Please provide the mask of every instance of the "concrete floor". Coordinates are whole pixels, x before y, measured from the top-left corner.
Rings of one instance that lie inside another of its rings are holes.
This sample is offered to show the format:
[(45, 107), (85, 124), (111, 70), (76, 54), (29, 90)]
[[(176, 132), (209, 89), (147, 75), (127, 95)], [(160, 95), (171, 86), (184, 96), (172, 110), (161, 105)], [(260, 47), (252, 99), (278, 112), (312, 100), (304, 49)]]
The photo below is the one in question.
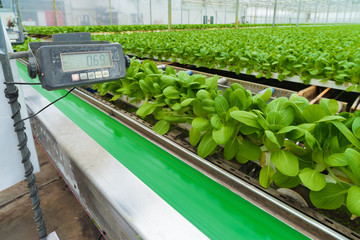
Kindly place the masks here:
[[(41, 171), (36, 174), (37, 183), (41, 204), (48, 233), (55, 231), (61, 240), (94, 240), (98, 239), (100, 232), (69, 189), (52, 164), (44, 151), (39, 144), (35, 141), (36, 148), (38, 154)], [(26, 181), (22, 181), (12, 187), (0, 192), (0, 239), (5, 240), (10, 240), (38, 239), (38, 235), (35, 222)]]

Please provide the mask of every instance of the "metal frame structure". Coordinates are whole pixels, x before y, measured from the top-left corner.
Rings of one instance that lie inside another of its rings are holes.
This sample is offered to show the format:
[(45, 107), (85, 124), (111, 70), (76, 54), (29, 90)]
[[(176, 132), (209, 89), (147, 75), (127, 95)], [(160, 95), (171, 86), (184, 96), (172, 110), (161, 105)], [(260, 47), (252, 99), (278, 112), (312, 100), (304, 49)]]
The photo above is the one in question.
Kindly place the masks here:
[[(265, 22), (267, 24), (268, 14), (268, 10), (273, 11), (273, 18), (272, 22), (275, 26), (276, 18), (280, 16), (276, 13), (279, 11), (285, 12), (285, 19), (288, 14), (286, 13), (292, 13), (297, 15), (296, 22), (297, 26), (301, 22), (300, 17), (301, 13), (313, 14), (314, 18), (312, 22), (315, 24), (318, 23), (324, 23), (327, 25), (329, 23), (329, 15), (331, 12), (336, 14), (336, 19), (332, 22), (337, 23), (355, 23), (358, 13), (356, 10), (358, 10), (360, 6), (360, 0), (336, 0), (338, 1), (330, 0), (271, 0), (269, 1), (263, 0), (195, 0), (181, 0), (181, 5), (185, 4), (202, 5), (206, 10), (209, 5), (213, 6), (222, 7), (229, 9), (235, 9), (236, 14), (238, 14), (239, 9), (255, 8), (254, 18), (256, 18), (256, 9), (261, 8), (266, 9)], [(326, 16), (324, 20), (320, 21), (318, 20), (320, 14), (325, 14)], [(339, 13), (341, 17), (341, 12), (343, 16), (343, 21), (338, 21)], [(350, 5), (352, 10), (349, 12)], [(346, 17), (348, 13), (349, 17)], [(236, 23), (236, 18), (234, 22)]]
[[(300, 23), (327, 24), (332, 23), (336, 24), (360, 22), (360, 0), (177, 0), (168, 0), (168, 5), (161, 4), (161, 7), (168, 10), (168, 16), (163, 18), (164, 23), (184, 23), (183, 12), (194, 12), (190, 15), (196, 15), (200, 14), (201, 24), (203, 21), (203, 16), (207, 16), (211, 15), (215, 17), (215, 23), (230, 23), (243, 22), (244, 18), (252, 23), (271, 23), (274, 25), (277, 23), (296, 23), (298, 26)], [(137, 17), (138, 21), (143, 13), (147, 13), (148, 17), (146, 24), (153, 24), (154, 20), (154, 6), (155, 2), (151, 0), (146, 0), (145, 3), (148, 7), (141, 7), (140, 1), (136, 1)], [(108, 0), (107, 8), (110, 20), (108, 24), (114, 24), (112, 18), (114, 8), (112, 0)], [(56, 4), (53, 0), (53, 6), (55, 21), (57, 26)], [(187, 20), (187, 23), (198, 23), (199, 18), (197, 15), (195, 22)], [(175, 22), (174, 19), (176, 14), (180, 15)], [(251, 14), (246, 10), (251, 8)], [(229, 13), (235, 16), (228, 17)], [(136, 24), (143, 24), (141, 21)]]

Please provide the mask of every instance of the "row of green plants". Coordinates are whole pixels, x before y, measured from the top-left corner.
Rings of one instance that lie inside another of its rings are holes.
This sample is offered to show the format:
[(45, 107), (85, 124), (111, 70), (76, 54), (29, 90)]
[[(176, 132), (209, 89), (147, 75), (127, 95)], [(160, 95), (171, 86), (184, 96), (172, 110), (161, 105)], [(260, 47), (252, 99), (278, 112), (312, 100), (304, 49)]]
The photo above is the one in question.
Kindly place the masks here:
[(336, 100), (322, 99), (319, 104), (310, 105), (307, 99), (294, 94), (289, 98), (281, 97), (269, 102), (272, 93), (270, 89), (261, 94), (254, 95), (236, 82), (223, 92), (217, 89), (218, 76), (208, 77), (198, 74), (190, 76), (184, 71), (177, 72), (168, 66), (165, 71), (159, 70), (154, 62), (147, 60), (142, 62), (132, 59), (125, 78), (118, 81), (93, 85), (100, 95), (112, 94), (112, 102), (125, 95), (134, 102), (143, 102), (136, 112), (142, 119), (152, 115), (157, 121), (152, 129), (160, 134), (166, 134), (174, 124), (185, 123), (190, 124), (189, 138), (190, 144), (197, 148), (197, 154), (204, 158), (214, 153), (223, 154), (224, 159), (242, 164), (252, 161), (258, 162), (261, 167), (259, 182), (265, 189), (273, 185), (284, 188), (293, 188), (300, 184), (308, 188), (311, 202), (315, 207), (323, 209), (336, 209), (345, 204), (353, 217), (360, 216), (360, 111), (353, 113), (344, 112), (337, 114), (340, 105)]
[(233, 29), (224, 29), (201, 31), (153, 32), (125, 34), (99, 35), (93, 36), (93, 40), (106, 40), (120, 43), (127, 54), (134, 54), (139, 57), (146, 57), (167, 60), (209, 68), (225, 69), (239, 73), (244, 70), (248, 74), (255, 72), (257, 78), (264, 77), (268, 79), (272, 77), (274, 73), (278, 73), (278, 80), (282, 81), (286, 78), (297, 76), (307, 84), (313, 79), (321, 81), (331, 80), (340, 85), (345, 83), (349, 84), (348, 91), (360, 90), (360, 32), (360, 25), (345, 26), (308, 27), (292, 28), (261, 28)]
[[(168, 30), (168, 24), (159, 24), (157, 25), (101, 25), (79, 26), (25, 26), (26, 29), (29, 34), (50, 35), (58, 33), (85, 32), (114, 32), (137, 31), (145, 31)], [(221, 28), (235, 28), (235, 24), (173, 24), (171, 29), (198, 29)], [(250, 27), (261, 27), (272, 26), (272, 24), (250, 24), (239, 24), (238, 26), (239, 28)], [(290, 26), (296, 24), (276, 24), (276, 26)], [(307, 24), (299, 24), (302, 25), (309, 25)]]
[(28, 51), (28, 44), (31, 42), (40, 42), (41, 40), (39, 39), (27, 37), (24, 42), (24, 44), (18, 45), (14, 45), (12, 46), (14, 51), (17, 52), (24, 51)]

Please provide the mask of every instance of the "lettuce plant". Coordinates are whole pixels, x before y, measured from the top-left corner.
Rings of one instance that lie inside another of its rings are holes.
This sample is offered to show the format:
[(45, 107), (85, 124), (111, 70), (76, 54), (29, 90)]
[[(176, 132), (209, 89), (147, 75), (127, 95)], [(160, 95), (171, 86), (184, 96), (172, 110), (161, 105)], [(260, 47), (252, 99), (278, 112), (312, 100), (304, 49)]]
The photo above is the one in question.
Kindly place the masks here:
[(248, 74), (256, 73), (256, 77), (262, 77), (269, 78), (273, 77), (273, 73), (278, 73), (278, 80), (281, 81), (289, 77), (298, 76), (307, 84), (313, 79), (324, 81), (330, 80), (340, 85), (345, 84), (349, 91), (355, 90), (360, 91), (360, 53), (358, 45), (360, 41), (360, 25), (352, 25), (348, 26), (336, 26), (301, 28), (259, 28), (237, 29), (224, 29), (201, 31), (148, 32), (144, 33), (101, 35), (92, 36), (97, 40), (105, 40), (122, 43), (125, 52), (135, 54), (139, 57), (147, 57), (167, 60), (204, 67), (222, 69), (226, 68), (237, 73), (244, 70)]
[(360, 111), (353, 113), (346, 112), (337, 114), (339, 106), (338, 101), (331, 99), (322, 99), (319, 104), (310, 105), (307, 99), (294, 94), (289, 99), (281, 97), (269, 102), (272, 93), (270, 89), (261, 94), (253, 95), (239, 84), (235, 83), (223, 92), (217, 90), (217, 76), (209, 78), (199, 74), (190, 76), (185, 72), (181, 71), (177, 73), (173, 68), (167, 67), (165, 72), (158, 70), (155, 64), (148, 60), (141, 63), (133, 59), (126, 78), (120, 81), (95, 85), (101, 95), (109, 93), (115, 96), (110, 100), (115, 100), (121, 95), (126, 95), (137, 100), (143, 100), (143, 104), (137, 109), (137, 114), (143, 118), (151, 114), (158, 120), (153, 129), (163, 135), (170, 130), (171, 124), (188, 122), (191, 126), (189, 137), (190, 144), (196, 147), (199, 156), (205, 158), (215, 152), (221, 152), (226, 160), (234, 160), (242, 164), (252, 160), (258, 162), (262, 168), (260, 172), (259, 181), (262, 186), (267, 188), (272, 185), (285, 188), (293, 188), (300, 184), (309, 189), (310, 199), (315, 207), (327, 209), (336, 209), (345, 204), (350, 212), (355, 216), (360, 216)]

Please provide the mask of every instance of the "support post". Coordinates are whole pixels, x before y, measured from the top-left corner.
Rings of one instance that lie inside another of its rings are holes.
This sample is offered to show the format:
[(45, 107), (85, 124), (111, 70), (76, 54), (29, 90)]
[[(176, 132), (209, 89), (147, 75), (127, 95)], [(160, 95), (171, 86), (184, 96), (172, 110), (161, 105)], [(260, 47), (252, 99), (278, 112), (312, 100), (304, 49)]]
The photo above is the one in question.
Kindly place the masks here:
[[(181, 16), (181, 24), (183, 24), (183, 0), (180, 0), (180, 4), (181, 12), (180, 10)], [(150, 0), (150, 4), (151, 2), (151, 0)]]
[(268, 12), (268, 5), (266, 8), (266, 15), (265, 20), (265, 24), (267, 24)]
[(204, 8), (205, 6), (205, 12), (206, 20), (205, 24), (209, 23), (208, 22), (207, 9), (207, 0), (204, 0), (204, 6), (205, 4)]
[(328, 1), (328, 6), (326, 18), (326, 25), (325, 23), (326, 27), (328, 24), (328, 20), (331, 3), (331, 1), (332, 0)]
[(276, 15), (277, 4), (277, 0), (275, 0), (274, 8), (273, 19), (273, 25), (271, 26), (275, 27)]
[[(150, 24), (152, 24), (152, 0), (149, 1), (150, 16)], [(182, 22), (182, 17), (181, 20)]]
[(190, 9), (187, 9), (188, 13), (188, 24), (190, 24)]
[(319, 0), (316, 0), (315, 13), (313, 26), (315, 26), (316, 22), (317, 15), (318, 3)]
[(236, 5), (236, 15), (235, 24), (235, 28), (239, 28), (238, 27), (239, 18), (238, 20), (239, 17), (239, 0), (237, 0)]
[(57, 12), (56, 8), (56, 4), (55, 0), (53, 0), (54, 15), (55, 19), (56, 26), (58, 26)]
[(140, 0), (136, 0), (137, 6), (137, 24), (140, 24)]
[(226, 0), (224, 1), (225, 5), (225, 12), (224, 16), (225, 14), (224, 19), (224, 24), (226, 24), (226, 6), (227, 8)]
[(352, 14), (354, 7), (354, 1), (352, 1), (351, 9), (350, 12), (349, 21), (347, 22), (351, 23)]
[(297, 21), (296, 25), (298, 28), (299, 24), (300, 15), (301, 7), (301, 0), (299, 0), (298, 10), (297, 17)]
[(27, 142), (28, 138), (25, 131), (25, 125), (23, 119), (21, 115), (21, 106), (18, 100), (18, 90), (14, 84), (14, 78), (9, 58), (8, 51), (6, 46), (5, 33), (5, 29), (2, 25), (2, 22), (0, 18), (0, 60), (3, 72), (4, 78), (2, 80), (6, 85), (5, 93), (5, 97), (9, 99), (8, 103), (10, 104), (12, 115), (14, 130), (17, 136), (18, 142), (18, 148), (21, 154), (22, 159), (21, 161), (24, 167), (25, 177), (27, 181), (27, 185), (29, 189), (32, 208), (34, 213), (34, 219), (36, 223), (39, 236), (39, 240), (47, 236), (47, 232), (44, 219), (42, 210), (40, 204), (40, 199), (38, 193), (38, 188), (36, 184), (36, 179), (32, 169), (34, 169), (32, 163), (30, 159), (31, 153), (28, 147)]
[(356, 23), (357, 14), (359, 10), (359, 9), (358, 5), (356, 9), (356, 5), (354, 8), (354, 18), (353, 23)]
[(340, 3), (339, 1), (337, 8), (336, 17), (335, 22), (335, 26), (337, 24), (339, 11), (340, 7)]
[(346, 14), (347, 8), (348, 0), (346, 0), (344, 13), (343, 22), (344, 24), (345, 22)]
[(18, 0), (15, 0), (15, 3), (17, 11), (17, 17), (19, 29), (22, 33), (23, 32), (23, 28), (21, 15), (19, 7), (19, 3)]
[(110, 20), (109, 18), (110, 22), (109, 20), (110, 25), (112, 25), (112, 18), (111, 5), (111, 0), (109, 0), (109, 16)]
[(171, 31), (172, 30), (171, 25), (171, 0), (168, 0), (168, 30)]
[(256, 24), (256, 5), (254, 8), (254, 24)]

